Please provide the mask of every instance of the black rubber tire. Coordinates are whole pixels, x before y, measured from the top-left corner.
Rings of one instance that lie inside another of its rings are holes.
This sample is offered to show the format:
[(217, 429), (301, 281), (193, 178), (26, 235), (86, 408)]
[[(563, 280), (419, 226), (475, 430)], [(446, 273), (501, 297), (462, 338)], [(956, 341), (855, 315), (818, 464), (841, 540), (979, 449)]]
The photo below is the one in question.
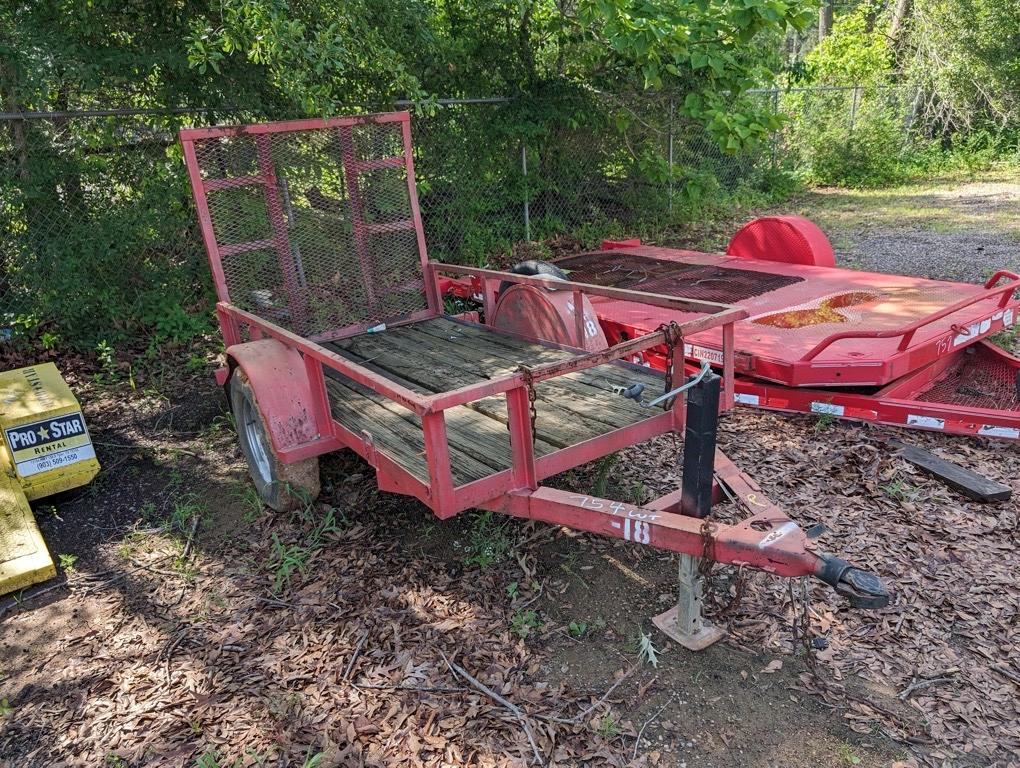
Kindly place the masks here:
[(276, 454), (268, 435), (265, 419), (259, 408), (247, 376), (241, 369), (236, 369), (231, 377), (228, 390), (231, 408), (234, 414), (239, 443), (247, 464), (250, 477), (262, 501), (269, 507), (278, 512), (286, 512), (305, 507), (314, 501), (320, 493), (319, 464), (318, 456), (287, 464), (283, 463)]
[[(561, 280), (568, 280), (567, 274), (560, 268), (554, 264), (545, 261), (537, 260), (527, 260), (514, 265), (509, 271), (514, 274), (529, 276), (546, 275)], [(514, 284), (508, 281), (503, 281), (500, 286), (500, 294)]]

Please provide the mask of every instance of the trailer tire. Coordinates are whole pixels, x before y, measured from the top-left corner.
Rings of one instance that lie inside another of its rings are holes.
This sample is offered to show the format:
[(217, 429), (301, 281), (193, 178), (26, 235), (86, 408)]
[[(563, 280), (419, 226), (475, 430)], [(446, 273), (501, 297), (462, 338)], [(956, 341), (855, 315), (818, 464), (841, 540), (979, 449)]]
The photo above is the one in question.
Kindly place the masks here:
[(286, 512), (308, 506), (320, 493), (319, 467), (318, 456), (287, 464), (281, 461), (272, 445), (264, 416), (260, 410), (247, 375), (238, 367), (231, 377), (229, 385), (229, 396), (231, 408), (234, 414), (239, 443), (247, 464), (249, 473), (261, 500), (269, 507), (278, 512)]
[[(537, 260), (527, 260), (516, 264), (508, 270), (510, 273), (526, 276), (547, 276), (559, 280), (567, 280), (568, 276), (563, 270), (554, 264), (545, 261)], [(515, 284), (508, 281), (503, 281), (500, 286), (500, 294)]]

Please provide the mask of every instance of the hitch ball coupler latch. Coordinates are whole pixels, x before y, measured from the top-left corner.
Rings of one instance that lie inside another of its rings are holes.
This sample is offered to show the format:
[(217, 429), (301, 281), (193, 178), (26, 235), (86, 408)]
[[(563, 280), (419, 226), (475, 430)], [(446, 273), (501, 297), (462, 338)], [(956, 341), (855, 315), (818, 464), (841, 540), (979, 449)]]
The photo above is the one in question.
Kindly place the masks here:
[(872, 609), (885, 607), (889, 602), (889, 592), (877, 575), (853, 566), (840, 558), (829, 554), (822, 554), (823, 569), (815, 575), (834, 588), (837, 593), (847, 598), (853, 608)]
[(711, 371), (711, 367), (707, 361), (703, 361), (700, 370), (689, 378), (685, 383), (669, 391), (650, 401), (643, 400), (641, 396), (645, 386), (639, 382), (627, 387), (613, 386), (614, 393), (628, 399), (632, 399), (645, 408), (652, 408), (690, 389), (700, 383)]

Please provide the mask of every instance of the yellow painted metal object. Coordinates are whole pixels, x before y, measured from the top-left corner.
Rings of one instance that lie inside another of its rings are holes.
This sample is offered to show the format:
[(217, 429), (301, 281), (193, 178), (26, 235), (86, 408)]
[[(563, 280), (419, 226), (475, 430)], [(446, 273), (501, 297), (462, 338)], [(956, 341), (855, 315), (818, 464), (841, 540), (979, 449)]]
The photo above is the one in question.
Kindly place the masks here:
[(0, 593), (4, 594), (18, 590), (53, 577), (56, 571), (41, 534), (37, 526), (24, 493), (14, 480), (5, 474), (0, 474)]
[(86, 484), (99, 472), (99, 466), (80, 406), (55, 366), (50, 363), (0, 373), (0, 594), (7, 593), (54, 576), (55, 569), (31, 512), (28, 501)]

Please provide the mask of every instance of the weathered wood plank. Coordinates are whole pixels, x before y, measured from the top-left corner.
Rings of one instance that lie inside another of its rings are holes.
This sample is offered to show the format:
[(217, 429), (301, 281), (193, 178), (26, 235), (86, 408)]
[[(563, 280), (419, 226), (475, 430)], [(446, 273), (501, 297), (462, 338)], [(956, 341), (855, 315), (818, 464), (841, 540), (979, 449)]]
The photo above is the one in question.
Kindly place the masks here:
[[(462, 406), (445, 410), (448, 440), (454, 452), (464, 453), (469, 457), (489, 467), (492, 473), (511, 468), (512, 460), (508, 431), (504, 422)], [(370, 389), (334, 373), (326, 375), (359, 395), (366, 398), (404, 419), (416, 430), (422, 430), (420, 417)], [(537, 455), (547, 455), (558, 448), (539, 439), (536, 444)]]
[[(396, 338), (387, 332), (346, 339), (336, 344), (337, 348), (366, 362), (394, 381), (407, 381), (419, 388), (440, 392), (486, 380), (482, 373), (464, 368), (472, 365), (461, 357), (456, 347), (441, 350), (441, 356), (423, 355), (422, 347), (410, 340)], [(543, 395), (543, 383), (535, 388), (540, 397), (536, 430), (540, 439), (554, 446), (562, 448), (611, 431), (617, 426), (600, 420), (585, 412), (583, 406), (573, 402), (573, 408), (565, 407), (560, 398)], [(505, 400), (501, 395), (469, 403), (468, 407), (502, 422), (507, 423)], [(623, 419), (618, 426), (633, 423), (633, 419)], [(431, 360), (431, 366), (421, 362), (422, 357)]]
[[(522, 355), (537, 363), (557, 362), (573, 356), (572, 352), (521, 340), (497, 330), (469, 325), (444, 318), (437, 318), (406, 327), (426, 333), (451, 342), (470, 345), (477, 341), (488, 346), (491, 354), (503, 354), (518, 363), (527, 362)], [(663, 376), (657, 372), (610, 363), (570, 374), (586, 382), (601, 385), (607, 380), (615, 385), (628, 386), (638, 381), (650, 388), (663, 387)]]
[(932, 475), (947, 485), (959, 491), (970, 498), (985, 502), (1010, 500), (1012, 493), (1011, 488), (944, 459), (918, 446), (892, 441), (891, 445), (895, 447), (899, 455), (913, 465)]
[[(613, 429), (623, 428), (655, 414), (635, 402), (615, 394), (609, 381), (600, 381), (597, 385), (583, 379), (587, 371), (568, 374), (541, 382), (536, 387), (540, 407), (567, 411), (586, 422), (597, 422)], [(458, 387), (463, 380), (469, 383), (511, 373), (518, 369), (517, 359), (506, 357), (507, 352), (484, 346), (487, 339), (483, 336), (476, 345), (470, 338), (467, 345), (425, 333), (415, 327), (403, 327), (386, 334), (388, 342), (400, 347), (408, 355), (425, 353), (445, 371), (456, 369), (466, 376), (457, 380)], [(592, 429), (601, 434), (607, 430), (593, 425)], [(625, 379), (628, 387), (635, 379)], [(653, 378), (656, 387), (661, 388), (661, 384)]]
[[(330, 397), (331, 413), (342, 425), (357, 433), (366, 432), (372, 435), (376, 448), (390, 456), (424, 482), (429, 482), (423, 434), (420, 424), (415, 425), (416, 415), (391, 401), (375, 402), (369, 397), (353, 388), (359, 386), (352, 382), (342, 382), (327, 376), (326, 385)], [(450, 438), (450, 456), (454, 484), (459, 485), (488, 476), (501, 469), (484, 463), (477, 458), (484, 450), (486, 455), (493, 455), (496, 451), (495, 446), (486, 444), (466, 450)]]
[[(646, 387), (645, 398), (655, 397), (664, 390), (665, 378), (657, 372), (616, 365), (604, 365), (591, 369), (569, 373), (541, 383), (536, 388), (540, 398), (561, 408), (573, 411), (588, 419), (594, 419), (616, 428), (628, 426), (656, 414), (633, 400), (624, 398), (614, 392), (614, 387), (629, 387), (638, 382)], [(400, 329), (404, 335), (418, 339), (427, 336), (442, 344), (456, 345), (462, 349), (462, 356), (470, 355), (470, 348), (484, 346), (487, 360), (502, 360), (501, 371), (515, 371), (523, 354), (550, 353), (542, 362), (552, 362), (571, 356), (566, 351), (545, 348), (516, 339), (503, 337), (497, 333), (461, 325), (442, 320), (431, 320)], [(516, 348), (522, 345), (528, 348), (520, 354)]]
[[(364, 334), (324, 345), (349, 359), (412, 390), (424, 394), (445, 392), (511, 373), (523, 362), (534, 365), (569, 358), (573, 353), (528, 342), (485, 328), (476, 328), (440, 318), (372, 334)], [(611, 364), (568, 374), (536, 385), (538, 417), (536, 423), (538, 455), (543, 455), (651, 417), (656, 413), (612, 392), (613, 386), (629, 386), (637, 381), (644, 383), (652, 395), (662, 390), (663, 378), (658, 374)], [(509, 467), (509, 442), (505, 437), (507, 414), (504, 396), (493, 396), (447, 412), (450, 444), (471, 455), (484, 450), (484, 462), (495, 469)], [(385, 409), (394, 405), (375, 395), (374, 404)], [(411, 417), (415, 428), (421, 425), (409, 411), (401, 416)], [(454, 416), (459, 411), (475, 415)]]

